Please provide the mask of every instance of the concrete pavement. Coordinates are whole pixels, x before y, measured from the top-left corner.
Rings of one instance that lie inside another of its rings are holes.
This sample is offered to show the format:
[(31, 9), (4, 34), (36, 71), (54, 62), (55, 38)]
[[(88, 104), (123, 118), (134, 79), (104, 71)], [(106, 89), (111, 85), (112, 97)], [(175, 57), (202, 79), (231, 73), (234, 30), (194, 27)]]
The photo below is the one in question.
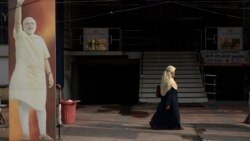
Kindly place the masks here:
[[(250, 125), (243, 123), (249, 112), (247, 102), (209, 102), (209, 103), (197, 105), (180, 105), (181, 125), (182, 123), (183, 130), (151, 130), (148, 123), (156, 109), (156, 105), (143, 103), (132, 106), (110, 105), (77, 105), (76, 119), (74, 124), (65, 124), (61, 129), (61, 140), (66, 141), (250, 141)], [(4, 128), (0, 127), (0, 141), (7, 140), (8, 128)]]
[(181, 105), (180, 108), (182, 126), (184, 130), (151, 130), (148, 123), (149, 122), (155, 110), (156, 105), (148, 104), (139, 104), (132, 107), (128, 107), (119, 105), (102, 105), (82, 106), (78, 106), (75, 125), (64, 125), (62, 133), (62, 140), (87, 141), (139, 141), (205, 141), (209, 140), (228, 141), (250, 141), (250, 126), (243, 123), (248, 113), (248, 107), (247, 103), (241, 102), (212, 102), (207, 104), (197, 105)]

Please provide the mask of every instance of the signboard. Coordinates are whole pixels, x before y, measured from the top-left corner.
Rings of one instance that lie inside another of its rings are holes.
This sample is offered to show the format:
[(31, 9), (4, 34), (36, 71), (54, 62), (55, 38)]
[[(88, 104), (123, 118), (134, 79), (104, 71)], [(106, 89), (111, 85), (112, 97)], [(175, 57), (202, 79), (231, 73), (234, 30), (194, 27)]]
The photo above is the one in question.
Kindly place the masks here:
[(242, 35), (242, 28), (240, 27), (218, 27), (218, 50), (242, 50), (243, 46)]
[(83, 43), (84, 47), (83, 50), (88, 51), (103, 51), (108, 50), (108, 28), (84, 28), (83, 31)]
[(248, 51), (227, 51), (209, 50), (202, 50), (201, 52), (203, 63), (204, 65), (211, 66), (250, 66), (250, 52)]

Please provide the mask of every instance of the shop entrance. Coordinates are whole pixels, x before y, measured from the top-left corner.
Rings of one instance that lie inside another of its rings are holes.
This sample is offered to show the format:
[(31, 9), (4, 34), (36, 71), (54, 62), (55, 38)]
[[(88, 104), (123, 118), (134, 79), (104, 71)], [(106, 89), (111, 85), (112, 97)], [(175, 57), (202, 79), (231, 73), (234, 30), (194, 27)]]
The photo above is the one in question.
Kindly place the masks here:
[(72, 83), (73, 85), (77, 85), (76, 90), (77, 88), (77, 93), (76, 98), (82, 101), (80, 104), (114, 104), (131, 105), (136, 104), (139, 100), (139, 64), (135, 63), (123, 63), (119, 64), (74, 64), (78, 66), (75, 67), (77, 70), (77, 75), (78, 75)]

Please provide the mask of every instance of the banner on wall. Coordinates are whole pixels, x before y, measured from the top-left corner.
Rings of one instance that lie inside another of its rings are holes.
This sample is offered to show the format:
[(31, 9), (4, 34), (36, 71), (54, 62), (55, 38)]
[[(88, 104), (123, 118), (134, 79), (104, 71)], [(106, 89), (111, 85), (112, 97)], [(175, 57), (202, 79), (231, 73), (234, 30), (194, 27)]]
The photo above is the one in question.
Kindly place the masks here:
[(248, 51), (227, 51), (209, 50), (203, 50), (202, 52), (201, 50), (202, 61), (203, 59), (203, 64), (206, 66), (250, 66), (250, 52)]
[(83, 50), (88, 51), (95, 51), (99, 50), (103, 51), (108, 50), (108, 28), (84, 28), (83, 31)]
[(243, 46), (242, 33), (242, 27), (218, 27), (218, 50), (242, 50)]
[(56, 138), (56, 106), (55, 99), (56, 95), (55, 78), (56, 51), (55, 44), (56, 46), (55, 31), (55, 0), (42, 0), (38, 1), (30, 0), (8, 0), (9, 11), (8, 15), (9, 57), (9, 79), (10, 77), (9, 86), (9, 140), (51, 140)]

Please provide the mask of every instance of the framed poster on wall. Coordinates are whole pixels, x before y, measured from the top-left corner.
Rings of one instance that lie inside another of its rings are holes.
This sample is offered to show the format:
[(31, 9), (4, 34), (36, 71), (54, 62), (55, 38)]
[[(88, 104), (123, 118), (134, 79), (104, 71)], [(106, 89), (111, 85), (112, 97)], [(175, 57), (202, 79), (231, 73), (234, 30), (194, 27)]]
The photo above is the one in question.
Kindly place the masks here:
[(242, 27), (218, 27), (218, 50), (242, 50), (243, 46), (242, 33)]
[(109, 50), (108, 45), (108, 28), (84, 28), (83, 31), (83, 50), (86, 51), (104, 51)]

